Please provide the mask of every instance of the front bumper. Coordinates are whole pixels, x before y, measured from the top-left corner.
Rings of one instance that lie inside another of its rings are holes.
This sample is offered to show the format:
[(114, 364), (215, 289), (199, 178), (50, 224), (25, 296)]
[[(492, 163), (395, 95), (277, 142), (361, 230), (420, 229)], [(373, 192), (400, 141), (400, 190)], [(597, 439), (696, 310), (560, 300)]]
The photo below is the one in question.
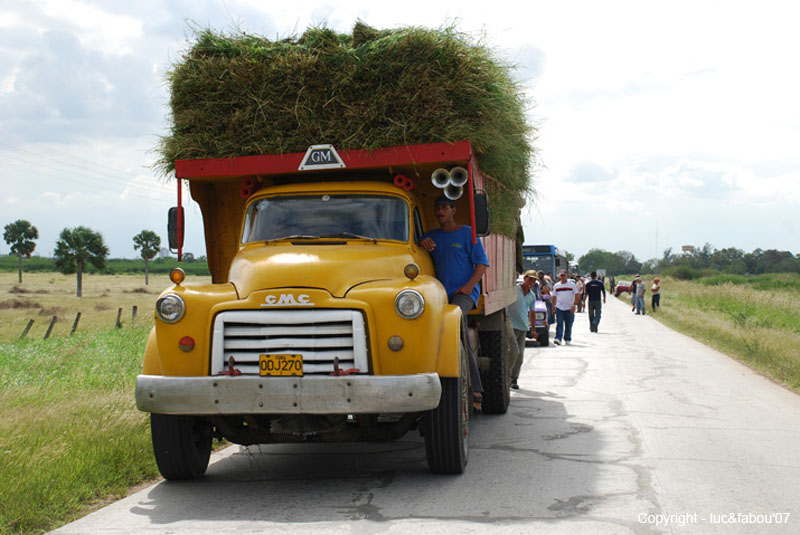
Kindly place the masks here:
[(355, 375), (336, 377), (321, 376), (283, 377), (240, 376), (182, 377), (138, 375), (136, 385), (136, 404), (140, 411), (169, 414), (216, 415), (221, 414), (341, 414), (418, 412), (432, 409), (438, 406), (441, 394), (441, 384), (437, 373), (396, 376), (373, 376)]

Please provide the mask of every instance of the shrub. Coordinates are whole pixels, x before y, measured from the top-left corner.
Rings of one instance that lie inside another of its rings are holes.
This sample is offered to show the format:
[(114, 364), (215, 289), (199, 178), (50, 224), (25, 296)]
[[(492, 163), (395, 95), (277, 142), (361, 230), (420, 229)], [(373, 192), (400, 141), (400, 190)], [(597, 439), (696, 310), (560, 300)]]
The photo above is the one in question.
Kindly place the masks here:
[(701, 277), (701, 271), (684, 266), (676, 266), (672, 267), (668, 267), (663, 270), (664, 275), (673, 277), (679, 280), (693, 280)]

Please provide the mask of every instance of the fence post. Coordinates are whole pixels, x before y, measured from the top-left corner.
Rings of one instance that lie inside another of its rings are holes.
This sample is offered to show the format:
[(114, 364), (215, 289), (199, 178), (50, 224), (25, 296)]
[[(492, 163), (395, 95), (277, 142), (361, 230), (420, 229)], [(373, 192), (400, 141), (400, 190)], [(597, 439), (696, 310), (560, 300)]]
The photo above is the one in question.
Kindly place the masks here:
[(20, 336), (20, 339), (24, 339), (29, 331), (35, 320), (31, 319), (30, 319), (27, 325)]
[(76, 315), (70, 334), (71, 337), (74, 333), (75, 333), (81, 316), (81, 312), (77, 312)]
[(138, 307), (137, 305), (133, 305), (132, 308), (132, 319), (131, 317), (132, 322), (135, 322), (137, 315), (138, 311)]
[(116, 319), (116, 323), (115, 327), (117, 328), (121, 328), (122, 324), (121, 323), (121, 317), (123, 308), (119, 306), (118, 311), (117, 317)]
[(53, 316), (46, 332), (43, 339), (45, 340), (48, 339), (53, 329), (55, 323), (57, 319), (57, 316)]

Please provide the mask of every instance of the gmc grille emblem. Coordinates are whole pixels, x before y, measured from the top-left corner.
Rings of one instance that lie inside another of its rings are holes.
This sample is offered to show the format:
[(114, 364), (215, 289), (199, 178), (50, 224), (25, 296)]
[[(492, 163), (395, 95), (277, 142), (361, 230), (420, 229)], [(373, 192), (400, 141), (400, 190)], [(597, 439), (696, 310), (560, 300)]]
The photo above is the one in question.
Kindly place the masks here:
[(306, 294), (300, 294), (296, 296), (293, 294), (280, 294), (279, 296), (271, 295), (266, 296), (265, 301), (261, 306), (264, 307), (300, 306), (313, 306), (316, 304), (310, 301), (310, 297)]

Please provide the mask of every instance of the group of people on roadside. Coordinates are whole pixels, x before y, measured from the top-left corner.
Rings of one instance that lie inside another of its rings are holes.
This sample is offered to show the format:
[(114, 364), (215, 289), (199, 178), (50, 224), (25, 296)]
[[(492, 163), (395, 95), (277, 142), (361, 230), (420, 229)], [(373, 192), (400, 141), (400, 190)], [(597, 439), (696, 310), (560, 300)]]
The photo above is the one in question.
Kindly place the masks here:
[(572, 329), (576, 312), (588, 311), (590, 331), (597, 333), (600, 321), (602, 306), (606, 301), (606, 295), (604, 283), (598, 279), (596, 271), (591, 272), (589, 281), (584, 283), (583, 277), (574, 277), (570, 279), (566, 271), (562, 270), (559, 274), (559, 281), (554, 287), (556, 318), (556, 329), (554, 344), (561, 345), (563, 339), (564, 344), (569, 345), (572, 339)]
[[(554, 318), (556, 325), (554, 345), (570, 344), (572, 340), (572, 329), (576, 313), (587, 309), (591, 333), (597, 333), (601, 317), (602, 305), (606, 303), (606, 292), (604, 283), (593, 270), (590, 281), (584, 283), (583, 276), (570, 279), (566, 269), (558, 273), (558, 281), (553, 283), (551, 276), (541, 271), (526, 271), (517, 287), (517, 300), (505, 309), (514, 330), (517, 351), (512, 354), (510, 374), (512, 389), (519, 389), (518, 379), (523, 361), (526, 336), (530, 331), (536, 339), (535, 318), (535, 305), (537, 300), (544, 300), (549, 311), (548, 318)], [(471, 227), (455, 223), (455, 203), (443, 195), (434, 200), (434, 214), (441, 227), (423, 235), (418, 244), (431, 254), (438, 278), (445, 288), (450, 302), (462, 308), (462, 333), (468, 333), (467, 315), (477, 304), (480, 290), (478, 284), (489, 266), (488, 258), (480, 240), (472, 244)], [(483, 391), (474, 348), (467, 340), (471, 387), (473, 392), (473, 409), (480, 412)], [(644, 298), (646, 291), (642, 278), (638, 274), (633, 282), (632, 295), (633, 310), (638, 314), (645, 314)], [(653, 312), (660, 306), (660, 279), (654, 277), (651, 289)], [(614, 280), (611, 276), (612, 292)]]
[[(647, 290), (646, 285), (638, 273), (632, 282), (631, 289), (631, 297), (632, 311), (639, 315), (646, 315), (645, 297)], [(660, 291), (661, 289), (659, 277), (654, 277), (652, 285), (650, 289), (651, 293), (651, 310), (654, 314), (660, 306)]]

